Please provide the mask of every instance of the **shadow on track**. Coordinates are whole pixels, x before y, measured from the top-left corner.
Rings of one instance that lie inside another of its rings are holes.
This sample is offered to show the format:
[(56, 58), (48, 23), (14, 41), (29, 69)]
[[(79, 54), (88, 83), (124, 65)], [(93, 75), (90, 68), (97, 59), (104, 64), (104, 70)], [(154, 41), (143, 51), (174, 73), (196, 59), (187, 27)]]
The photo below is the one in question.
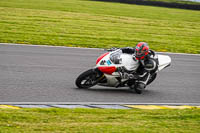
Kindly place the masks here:
[[(118, 93), (123, 94), (132, 94), (141, 95), (139, 94), (138, 94), (133, 90), (128, 89), (124, 88), (102, 88), (97, 87), (93, 88), (84, 89), (76, 88), (73, 89), (82, 90), (94, 92), (103, 93), (107, 93), (120, 94)], [(147, 90), (144, 90), (142, 94), (148, 94), (152, 92), (150, 91), (146, 89)]]

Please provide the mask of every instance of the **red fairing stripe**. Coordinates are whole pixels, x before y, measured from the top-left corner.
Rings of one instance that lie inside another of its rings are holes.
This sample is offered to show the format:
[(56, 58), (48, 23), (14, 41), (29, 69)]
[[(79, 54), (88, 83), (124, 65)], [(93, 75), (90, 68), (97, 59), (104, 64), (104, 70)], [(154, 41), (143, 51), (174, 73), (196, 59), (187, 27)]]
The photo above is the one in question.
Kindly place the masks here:
[(98, 69), (102, 72), (107, 74), (111, 74), (116, 71), (116, 67), (114, 66), (104, 66), (102, 67), (98, 67)]
[(96, 64), (98, 64), (99, 61), (104, 57), (110, 53), (108, 52), (103, 54), (96, 60)]

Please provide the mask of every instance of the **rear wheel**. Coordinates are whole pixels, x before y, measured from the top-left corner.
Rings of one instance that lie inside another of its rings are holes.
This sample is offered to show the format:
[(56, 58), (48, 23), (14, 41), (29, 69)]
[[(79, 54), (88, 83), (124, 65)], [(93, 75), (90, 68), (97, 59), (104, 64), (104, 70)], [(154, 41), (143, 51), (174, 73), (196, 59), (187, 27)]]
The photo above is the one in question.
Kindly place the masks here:
[(137, 94), (141, 94), (142, 93), (144, 89), (139, 87), (137, 83), (135, 84), (134, 84), (130, 86), (129, 87), (132, 93), (133, 91), (135, 93), (136, 91)]
[(135, 88), (135, 92), (138, 94), (141, 94), (144, 90), (146, 86), (144, 83), (137, 83)]
[(134, 87), (136, 88), (134, 89), (137, 94), (142, 94), (143, 91), (144, 90), (138, 87)]
[(89, 69), (89, 70), (84, 72), (80, 75), (79, 76), (76, 80), (76, 82), (75, 82), (77, 87), (80, 88), (89, 88), (95, 85), (100, 81), (103, 76), (103, 73), (100, 72), (94, 69)]
[(147, 85), (148, 85), (154, 81), (157, 76), (157, 73), (153, 73), (150, 78), (148, 82), (147, 81)]
[[(132, 91), (137, 93), (138, 94), (142, 94), (142, 93), (144, 90), (146, 86), (146, 85), (139, 84), (135, 83), (137, 84), (133, 83), (129, 85), (129, 86), (131, 90)], [(148, 85), (154, 81), (157, 76), (157, 73), (153, 73), (155, 74), (152, 74), (148, 82), (147, 81), (147, 85)]]

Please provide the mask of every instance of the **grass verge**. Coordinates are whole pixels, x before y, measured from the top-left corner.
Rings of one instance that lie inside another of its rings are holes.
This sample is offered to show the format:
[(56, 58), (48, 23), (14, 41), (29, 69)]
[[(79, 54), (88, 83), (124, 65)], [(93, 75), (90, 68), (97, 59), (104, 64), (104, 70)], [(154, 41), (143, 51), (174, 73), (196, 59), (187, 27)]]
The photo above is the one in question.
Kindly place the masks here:
[(0, 109), (0, 132), (55, 132), (72, 132), (89, 133), (116, 132), (121, 133), (136, 132), (140, 132), (144, 133), (149, 132), (188, 132), (195, 133), (199, 132), (200, 128), (200, 109), (169, 110), (144, 110), (132, 109), (128, 110), (112, 109), (65, 109), (52, 108), (48, 109), (21, 109), (17, 110), (7, 109)]
[(196, 11), (177, 9), (171, 9), (158, 7), (134, 5), (115, 3), (111, 3), (83, 0), (25, 0), (0, 0), (0, 42), (9, 43), (37, 44), (71, 46), (76, 47), (88, 47), (105, 48), (116, 47), (135, 46), (138, 42), (143, 41), (148, 42), (152, 49), (158, 51), (163, 51), (187, 53), (193, 53), (200, 54), (200, 12)]

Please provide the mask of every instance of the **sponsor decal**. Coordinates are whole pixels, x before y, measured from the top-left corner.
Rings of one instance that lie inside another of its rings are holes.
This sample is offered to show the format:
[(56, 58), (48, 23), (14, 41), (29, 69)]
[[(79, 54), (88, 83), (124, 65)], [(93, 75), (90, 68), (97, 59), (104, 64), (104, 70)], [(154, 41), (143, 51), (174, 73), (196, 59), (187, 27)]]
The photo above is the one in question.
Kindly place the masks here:
[(105, 65), (106, 61), (104, 60), (103, 59), (100, 63), (100, 65)]
[(108, 60), (107, 63), (109, 65), (111, 65), (112, 64), (110, 60)]

